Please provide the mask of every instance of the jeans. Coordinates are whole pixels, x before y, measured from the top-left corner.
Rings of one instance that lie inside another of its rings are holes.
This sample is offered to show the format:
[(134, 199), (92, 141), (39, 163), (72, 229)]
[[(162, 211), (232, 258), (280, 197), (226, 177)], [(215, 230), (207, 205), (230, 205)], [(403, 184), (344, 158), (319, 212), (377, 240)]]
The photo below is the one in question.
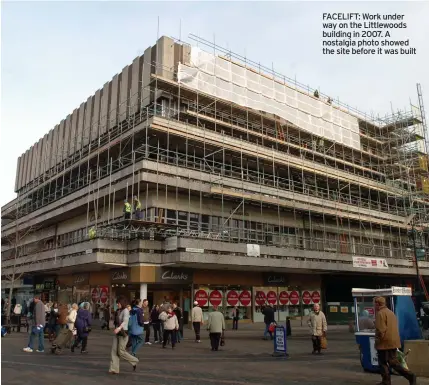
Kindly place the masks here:
[(37, 335), (38, 337), (38, 350), (40, 351), (44, 351), (44, 332), (43, 328), (39, 328), (41, 329), (37, 332), (35, 333), (30, 332), (28, 347), (32, 349), (33, 349), (34, 341), (34, 339)]
[(176, 339), (176, 330), (170, 330), (164, 329), (163, 338), (163, 347), (165, 347), (169, 337), (171, 337), (171, 343), (173, 348), (175, 347)]
[(200, 340), (200, 336), (201, 322), (193, 322), (193, 326), (195, 334), (195, 337), (198, 342)]
[(160, 324), (159, 322), (155, 322), (152, 324), (154, 331), (154, 341), (157, 342), (161, 340), (162, 340), (160, 328)]
[(81, 348), (81, 352), (87, 351), (86, 350), (88, 338), (88, 336), (80, 336), (78, 334), (75, 340), (73, 345), (72, 346), (72, 352), (78, 346), (81, 341), (82, 343)]
[(146, 324), (144, 324), (145, 338), (145, 343), (150, 342), (150, 324), (148, 323)]
[(210, 333), (210, 337), (211, 345), (212, 350), (218, 350), (220, 341), (221, 339), (221, 333)]
[(238, 330), (238, 322), (239, 318), (238, 317), (234, 317), (233, 320), (233, 330)]
[(270, 336), (271, 339), (272, 337), (272, 333), (273, 332), (269, 331), (270, 324), (268, 324), (266, 323), (265, 325), (264, 338), (267, 338), (268, 333)]
[(144, 340), (143, 335), (130, 335), (132, 349), (131, 350), (132, 354), (136, 354), (137, 350), (144, 344)]

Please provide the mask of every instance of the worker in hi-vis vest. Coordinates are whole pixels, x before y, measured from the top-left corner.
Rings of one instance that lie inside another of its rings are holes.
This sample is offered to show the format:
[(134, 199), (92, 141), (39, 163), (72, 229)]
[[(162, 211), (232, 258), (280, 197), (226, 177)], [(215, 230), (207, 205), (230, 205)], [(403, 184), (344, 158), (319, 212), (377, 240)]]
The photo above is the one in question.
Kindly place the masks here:
[(90, 228), (88, 232), (88, 236), (90, 240), (95, 239), (96, 237), (96, 230), (94, 226)]
[(134, 195), (134, 205), (135, 219), (140, 220), (142, 219), (141, 207), (141, 203), (136, 195), (135, 197)]
[(124, 210), (123, 208), (124, 214), (124, 218), (127, 219), (131, 219), (131, 210), (132, 208), (130, 203), (128, 203), (127, 199), (125, 199), (124, 204)]

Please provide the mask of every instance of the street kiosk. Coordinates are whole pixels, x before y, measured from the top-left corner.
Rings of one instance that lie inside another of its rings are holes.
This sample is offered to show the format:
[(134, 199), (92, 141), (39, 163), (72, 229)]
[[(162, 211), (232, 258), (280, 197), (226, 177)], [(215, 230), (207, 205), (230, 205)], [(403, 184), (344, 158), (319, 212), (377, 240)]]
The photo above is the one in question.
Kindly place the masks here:
[(375, 309), (373, 299), (379, 296), (386, 298), (386, 306), (395, 313), (398, 321), (399, 332), (402, 346), (403, 348), (405, 340), (413, 340), (422, 339), (422, 335), (416, 315), (414, 304), (411, 297), (412, 293), (411, 288), (405, 287), (393, 287), (384, 289), (370, 289), (352, 288), (352, 294), (354, 301), (355, 325), (355, 337), (360, 349), (360, 359), (363, 370), (371, 372), (379, 372), (378, 357), (375, 347)]

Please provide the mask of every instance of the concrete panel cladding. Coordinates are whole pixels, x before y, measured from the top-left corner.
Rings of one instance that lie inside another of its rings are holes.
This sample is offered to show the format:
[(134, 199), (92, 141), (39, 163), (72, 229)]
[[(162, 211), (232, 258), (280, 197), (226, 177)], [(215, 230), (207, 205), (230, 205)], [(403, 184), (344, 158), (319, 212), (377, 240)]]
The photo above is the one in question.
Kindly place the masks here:
[(94, 96), (93, 113), (92, 117), (91, 132), (91, 141), (92, 141), (98, 138), (99, 134), (100, 113), (100, 109), (102, 90), (100, 89), (98, 90), (97, 90)]
[(26, 179), (26, 165), (28, 149), (22, 156), (22, 169), (21, 184), (20, 188), (24, 187)]
[(119, 117), (119, 122), (127, 118), (129, 114), (128, 107), (129, 103), (128, 98), (129, 100), (131, 73), (131, 66), (125, 66), (122, 71), (122, 75), (120, 85), (120, 94)]
[(169, 79), (174, 80), (174, 42), (170, 37), (163, 36), (158, 40), (157, 45), (157, 56), (158, 54), (157, 63), (157, 75)]
[(142, 79), (143, 83), (142, 102), (142, 107), (145, 107), (150, 104), (151, 94), (149, 86), (151, 78), (152, 58), (152, 47), (149, 47), (145, 50), (142, 62)]
[(141, 92), (142, 70), (142, 64), (143, 56), (139, 56), (133, 60), (132, 67), (131, 91), (131, 103), (130, 101), (131, 109), (131, 113), (133, 114), (137, 113), (140, 109)]
[(101, 135), (107, 132), (107, 128), (108, 124), (107, 123), (109, 119), (110, 97), (111, 99), (111, 82), (104, 83), (101, 101), (100, 122), (100, 132), (99, 134)]
[(34, 179), (35, 175), (35, 166), (37, 157), (36, 156), (37, 152), (36, 145), (35, 143), (32, 147), (31, 154), (31, 158), (30, 160), (31, 164), (30, 181), (31, 181)]
[(61, 163), (64, 158), (65, 144), (64, 140), (65, 126), (65, 120), (62, 120), (60, 123), (58, 136), (58, 140), (57, 159), (57, 163)]
[(31, 178), (32, 166), (33, 148), (33, 146), (30, 147), (27, 158), (27, 167), (26, 182), (24, 183), (28, 184), (30, 182)]
[(63, 155), (64, 159), (68, 158), (68, 156), (70, 149), (70, 143), (71, 123), (71, 115), (68, 115), (65, 122), (64, 142), (64, 151)]
[(111, 90), (109, 114), (108, 127), (109, 130), (113, 129), (118, 123), (118, 117), (119, 95), (119, 83), (121, 76), (120, 74), (116, 74), (113, 78), (111, 82)]
[(37, 142), (34, 147), (34, 151), (35, 155), (34, 160), (34, 172), (33, 179), (37, 179), (39, 176), (40, 175), (39, 170), (40, 161), (41, 153), (41, 145), (40, 147), (38, 142)]
[(77, 127), (76, 138), (76, 151), (80, 151), (82, 148), (82, 143), (83, 137), (82, 139), (84, 123), (85, 111), (85, 103), (82, 103), (79, 108), (79, 114)]
[(87, 146), (89, 143), (91, 136), (92, 117), (93, 103), (93, 96), (90, 96), (85, 104), (85, 119), (84, 123), (83, 142), (83, 147)]
[(75, 109), (72, 114), (71, 117), (71, 125), (70, 136), (69, 155), (70, 155), (74, 154), (76, 150), (76, 134), (77, 130), (78, 114), (78, 109)]
[(48, 151), (48, 144), (47, 146), (48, 140), (48, 134), (45, 134), (42, 140), (40, 163), (40, 169), (41, 174), (43, 174), (47, 171), (46, 160), (47, 156), (46, 155)]
[(53, 142), (53, 129), (51, 129), (48, 133), (47, 152), (46, 150), (45, 158), (46, 166), (46, 170), (48, 170), (52, 167), (50, 165), (51, 163), (51, 159), (52, 153), (55, 149)]
[(50, 156), (50, 168), (51, 168), (55, 167), (57, 163), (58, 147), (59, 126), (60, 125), (57, 125), (54, 127), (53, 134), (53, 147)]
[(18, 156), (16, 171), (15, 184), (14, 191), (17, 192), (20, 187), (20, 182), (21, 164), (21, 160), (22, 156), (20, 156), (19, 158)]

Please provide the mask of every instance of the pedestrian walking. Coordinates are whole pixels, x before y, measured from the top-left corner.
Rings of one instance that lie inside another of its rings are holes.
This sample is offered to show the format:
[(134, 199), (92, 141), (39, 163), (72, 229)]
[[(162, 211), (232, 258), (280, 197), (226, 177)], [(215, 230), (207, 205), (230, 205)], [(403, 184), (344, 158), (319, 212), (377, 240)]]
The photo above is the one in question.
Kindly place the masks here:
[(219, 346), (222, 334), (224, 333), (225, 328), (225, 324), (224, 315), (218, 310), (218, 306), (213, 306), (213, 312), (209, 313), (207, 329), (209, 332), (211, 344), (211, 351), (218, 351)]
[(81, 342), (81, 354), (85, 354), (88, 353), (87, 349), (87, 343), (89, 334), (91, 330), (92, 318), (90, 311), (89, 312), (90, 307), (88, 302), (83, 303), (83, 307), (78, 310), (75, 325), (77, 332), (77, 337), (74, 343), (71, 348), (72, 354)]
[(203, 312), (197, 301), (195, 301), (194, 304), (191, 315), (192, 323), (195, 335), (195, 340), (198, 344), (199, 343), (201, 342), (200, 331), (201, 327), (204, 323), (203, 318)]
[(103, 322), (101, 327), (103, 331), (105, 329), (110, 330), (110, 324), (109, 326), (110, 320), (110, 309), (109, 305), (106, 305), (103, 311), (104, 311)]
[(320, 309), (320, 304), (315, 304), (308, 320), (308, 325), (310, 328), (312, 338), (313, 348), (312, 354), (321, 354), (321, 338), (326, 337), (327, 329), (327, 323), (326, 318), (324, 314)]
[(178, 306), (177, 302), (174, 302), (173, 305), (173, 311), (175, 314), (177, 318), (179, 323), (179, 327), (176, 334), (178, 344), (183, 338), (183, 314), (182, 309)]
[(270, 329), (271, 324), (276, 322), (275, 321), (275, 314), (274, 309), (272, 304), (270, 304), (270, 305), (263, 308), (262, 313), (264, 316), (265, 329), (264, 332), (264, 340), (268, 340), (268, 336), (269, 334), (271, 341), (273, 338), (272, 332)]
[(145, 337), (145, 344), (150, 345), (151, 345), (150, 338), (150, 326), (151, 318), (150, 320), (151, 311), (150, 313), (149, 303), (147, 299), (145, 299), (144, 298), (142, 307), (144, 323)]
[(382, 380), (381, 385), (391, 385), (391, 377), (390, 370), (392, 369), (408, 380), (410, 385), (416, 385), (416, 375), (402, 366), (397, 358), (397, 349), (401, 348), (401, 344), (397, 319), (394, 313), (386, 307), (386, 301), (384, 297), (378, 297), (373, 301), (375, 302), (376, 316), (375, 326), (376, 330), (375, 341), (375, 347), (378, 353), (378, 358)]
[(233, 326), (232, 329), (234, 330), (238, 330), (239, 312), (239, 308), (236, 306), (235, 306), (232, 311)]
[(118, 319), (115, 323), (119, 325), (114, 330), (115, 335), (113, 339), (112, 347), (111, 352), (111, 359), (109, 371), (110, 374), (119, 374), (120, 368), (120, 360), (121, 358), (128, 362), (132, 365), (134, 372), (138, 363), (139, 359), (130, 354), (126, 351), (126, 347), (128, 340), (128, 327), (130, 315), (129, 311), (127, 308), (128, 302), (125, 297), (119, 297), (117, 301), (118, 311)]
[(51, 308), (51, 310), (48, 317), (48, 338), (51, 343), (54, 339), (55, 339), (58, 334), (58, 330), (57, 330), (59, 314), (58, 304), (55, 302)]
[(137, 351), (144, 343), (144, 336), (143, 338), (144, 328), (143, 313), (141, 307), (141, 301), (139, 300), (135, 300), (130, 314), (129, 327), (129, 339), (131, 339), (131, 348), (132, 346), (131, 355), (136, 356)]
[[(75, 323), (77, 315), (78, 306), (77, 303), (71, 304), (71, 307), (66, 316), (67, 328), (60, 328), (60, 331), (56, 338), (52, 343), (51, 352), (53, 354), (61, 354), (64, 347), (69, 345), (73, 341), (74, 333), (78, 333), (75, 328)], [(60, 312), (63, 312), (69, 308), (64, 304), (61, 308)]]
[(162, 312), (159, 316), (160, 320), (163, 322), (164, 326), (163, 342), (162, 346), (164, 349), (169, 338), (171, 339), (172, 349), (176, 348), (175, 347), (176, 339), (176, 335), (179, 328), (179, 323), (176, 315), (173, 311), (171, 306), (167, 306), (165, 311)]
[(155, 305), (152, 310), (150, 318), (151, 318), (153, 330), (154, 330), (154, 344), (158, 343), (162, 340), (160, 326), (161, 328), (161, 322), (159, 318), (159, 313), (160, 315), (159, 309), (160, 309), (159, 305)]
[(38, 347), (37, 352), (42, 353), (44, 352), (44, 328), (46, 320), (45, 306), (38, 295), (36, 295), (33, 300), (34, 304), (34, 310), (32, 316), (32, 327), (30, 328), (30, 332), (28, 346), (22, 350), (29, 353), (33, 352), (34, 339), (37, 335), (38, 339)]

